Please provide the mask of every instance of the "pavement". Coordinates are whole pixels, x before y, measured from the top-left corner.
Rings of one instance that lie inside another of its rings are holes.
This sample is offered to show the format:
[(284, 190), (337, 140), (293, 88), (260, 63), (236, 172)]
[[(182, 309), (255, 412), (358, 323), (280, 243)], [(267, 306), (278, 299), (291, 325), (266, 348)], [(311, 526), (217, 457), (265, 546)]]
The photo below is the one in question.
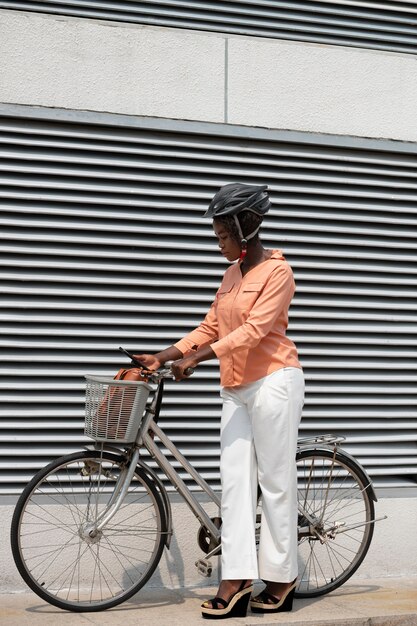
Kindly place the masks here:
[[(270, 626), (274, 624), (298, 626), (417, 626), (417, 578), (351, 579), (342, 587), (327, 595), (311, 599), (295, 599), (292, 612), (272, 615), (252, 614), (249, 609), (246, 618), (228, 618), (227, 626), (239, 625)], [(47, 604), (32, 593), (4, 594), (0, 596), (0, 626), (23, 626), (27, 624), (34, 626), (64, 626), (93, 624), (120, 626), (136, 625), (141, 626), (197, 626), (209, 623), (201, 617), (200, 604), (206, 599), (214, 596), (217, 588), (208, 586), (176, 589), (151, 588), (146, 586), (134, 598), (111, 610), (95, 613), (68, 613)], [(255, 584), (255, 591), (262, 590), (263, 583)]]

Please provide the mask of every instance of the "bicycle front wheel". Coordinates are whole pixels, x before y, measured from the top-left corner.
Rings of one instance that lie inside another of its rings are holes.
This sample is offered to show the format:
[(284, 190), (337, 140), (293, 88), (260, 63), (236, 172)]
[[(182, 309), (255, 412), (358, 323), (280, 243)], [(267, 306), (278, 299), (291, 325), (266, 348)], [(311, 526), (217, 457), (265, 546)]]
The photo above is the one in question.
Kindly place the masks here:
[(295, 595), (299, 597), (315, 597), (332, 591), (346, 582), (349, 577), (355, 572), (365, 557), (372, 539), (374, 527), (374, 503), (369, 492), (369, 482), (363, 470), (341, 451), (312, 449), (297, 452), (298, 488), (298, 505), (302, 510), (298, 517), (298, 540), (299, 582)]
[(76, 612), (98, 611), (114, 607), (134, 595), (148, 580), (157, 566), (162, 553), (167, 529), (164, 508), (155, 485), (141, 469), (137, 468), (125, 498), (116, 514), (95, 536), (91, 536), (91, 529), (99, 516), (105, 511), (126, 461), (124, 457), (107, 453), (85, 451), (72, 454), (55, 460), (35, 475), (18, 500), (11, 526), (11, 542), (14, 559), (20, 574), (31, 589), (44, 600), (60, 608)]

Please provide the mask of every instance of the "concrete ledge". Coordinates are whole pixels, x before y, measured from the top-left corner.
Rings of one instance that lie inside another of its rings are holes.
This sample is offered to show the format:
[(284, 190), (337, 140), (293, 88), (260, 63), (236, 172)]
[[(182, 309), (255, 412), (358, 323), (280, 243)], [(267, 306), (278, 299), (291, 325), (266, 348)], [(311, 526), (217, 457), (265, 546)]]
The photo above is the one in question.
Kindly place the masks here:
[(416, 142), (417, 71), (415, 55), (313, 43), (215, 33), (1, 9), (0, 14), (0, 102), (6, 103), (140, 116), (147, 116), (316, 133), (323, 133)]
[[(227, 624), (245, 626), (250, 625), (269, 626), (276, 624), (296, 626), (417, 626), (417, 578), (409, 578), (357, 580), (354, 578), (341, 588), (326, 596), (309, 600), (295, 600), (292, 613), (269, 616), (248, 613), (245, 619), (229, 619)], [(188, 588), (181, 590), (159, 589), (150, 589), (144, 588), (133, 599), (112, 610), (98, 613), (67, 613), (46, 604), (32, 593), (1, 595), (0, 622), (3, 626), (23, 626), (27, 624), (34, 626), (56, 625), (58, 619), (61, 626), (85, 624), (116, 625), (142, 624), (146, 626), (154, 626), (164, 624), (176, 626), (207, 624), (201, 617), (200, 606), (203, 601), (215, 594), (217, 587)], [(256, 585), (256, 591), (262, 589), (263, 585)]]

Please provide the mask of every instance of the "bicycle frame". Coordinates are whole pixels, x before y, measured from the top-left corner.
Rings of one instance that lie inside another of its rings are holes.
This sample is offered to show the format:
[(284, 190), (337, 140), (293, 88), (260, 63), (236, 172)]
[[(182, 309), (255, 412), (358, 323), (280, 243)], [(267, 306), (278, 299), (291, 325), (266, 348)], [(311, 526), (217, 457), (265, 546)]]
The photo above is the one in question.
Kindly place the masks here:
[(185, 483), (160, 450), (149, 433), (150, 432), (157, 436), (165, 447), (169, 450), (174, 457), (217, 506), (221, 507), (221, 502), (219, 497), (165, 434), (152, 419), (148, 426), (148, 430), (143, 437), (143, 444), (157, 463), (160, 468), (164, 472), (181, 495), (201, 524), (209, 531), (213, 538), (219, 541), (221, 533), (212, 521), (208, 514), (196, 499)]
[[(138, 463), (152, 478), (158, 486), (165, 505), (167, 516), (167, 548), (172, 534), (172, 516), (170, 504), (165, 488), (155, 472), (145, 463), (140, 458), (139, 451), (140, 447), (144, 446), (171, 483), (180, 494), (202, 526), (206, 528), (218, 545), (220, 543), (221, 531), (215, 524), (153, 440), (155, 435), (183, 468), (220, 509), (221, 505), (220, 498), (157, 424), (163, 395), (163, 379), (160, 379), (151, 404), (145, 413), (143, 421), (135, 442), (130, 448), (131, 459), (128, 466), (119, 478), (115, 491), (110, 500), (106, 509), (96, 521), (94, 528), (88, 529), (93, 535), (104, 527), (120, 508), (136, 467)], [(325, 449), (335, 452), (344, 438), (331, 435), (323, 435), (315, 437), (298, 439), (298, 450), (314, 449), (316, 452)], [(310, 524), (313, 531), (321, 542), (325, 543), (326, 539), (314, 529), (316, 520), (298, 502), (298, 511)], [(367, 488), (372, 499), (377, 501), (372, 482), (364, 469), (362, 469), (368, 481)], [(104, 444), (103, 448), (119, 453), (119, 449)], [(356, 463), (355, 458), (343, 451), (346, 456)], [(214, 553), (217, 548), (210, 553)]]

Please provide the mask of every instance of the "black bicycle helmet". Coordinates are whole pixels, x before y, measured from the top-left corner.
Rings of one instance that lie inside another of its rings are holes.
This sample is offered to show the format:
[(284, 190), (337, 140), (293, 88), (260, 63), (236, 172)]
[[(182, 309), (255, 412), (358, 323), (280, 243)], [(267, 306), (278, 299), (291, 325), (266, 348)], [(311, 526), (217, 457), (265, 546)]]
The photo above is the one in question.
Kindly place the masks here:
[(257, 234), (260, 228), (260, 224), (253, 232), (244, 235), (237, 215), (244, 211), (248, 211), (256, 214), (262, 216), (266, 214), (271, 206), (267, 190), (267, 185), (251, 185), (240, 183), (231, 183), (222, 186), (214, 196), (204, 217), (220, 218), (226, 216), (233, 216), (241, 241), (241, 247), (242, 251), (240, 259), (241, 261), (246, 255), (247, 242)]
[(214, 218), (229, 215), (235, 215), (244, 210), (249, 210), (257, 214), (262, 216), (267, 213), (270, 207), (270, 202), (267, 190), (267, 185), (251, 185), (240, 183), (232, 183), (224, 185), (220, 188), (211, 201), (208, 209), (203, 217), (210, 217)]

